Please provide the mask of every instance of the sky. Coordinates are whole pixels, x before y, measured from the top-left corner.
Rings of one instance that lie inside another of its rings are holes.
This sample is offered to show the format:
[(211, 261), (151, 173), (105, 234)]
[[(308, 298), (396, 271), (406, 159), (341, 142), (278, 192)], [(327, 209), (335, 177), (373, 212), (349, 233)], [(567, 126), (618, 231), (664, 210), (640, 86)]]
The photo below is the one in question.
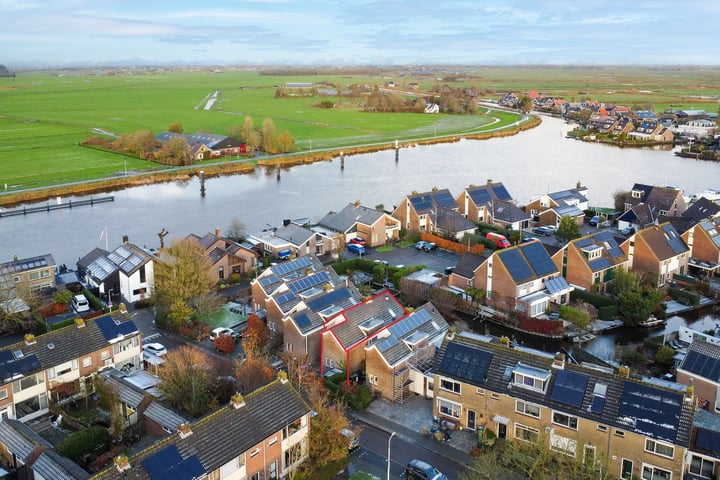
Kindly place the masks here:
[(718, 65), (720, 61), (717, 37), (720, 3), (716, 0), (593, 1), (589, 0), (351, 0), (339, 1), (309, 0), (193, 0), (0, 0), (0, 63), (12, 68), (39, 66), (158, 65), (565, 65), (637, 64), (642, 65)]

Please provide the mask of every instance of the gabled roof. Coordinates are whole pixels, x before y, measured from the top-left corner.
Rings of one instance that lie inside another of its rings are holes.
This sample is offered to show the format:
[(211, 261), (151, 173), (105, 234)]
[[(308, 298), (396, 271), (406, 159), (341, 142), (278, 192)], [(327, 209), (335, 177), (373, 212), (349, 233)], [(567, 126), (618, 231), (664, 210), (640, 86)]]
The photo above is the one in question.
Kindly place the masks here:
[(712, 382), (720, 384), (720, 345), (715, 344), (696, 339), (690, 345), (687, 353), (678, 367), (678, 370), (682, 370), (694, 375), (708, 380)]
[(513, 199), (507, 190), (501, 182), (490, 182), (483, 185), (466, 187), (465, 190), (477, 207), (485, 206), (489, 206), (493, 200), (499, 200), (507, 202), (513, 202)]
[(373, 346), (391, 367), (411, 358), (418, 345), (427, 345), (439, 342), (448, 330), (449, 326), (443, 317), (431, 303), (427, 303), (410, 314), (391, 325), (377, 336)]
[(628, 261), (617, 240), (610, 231), (604, 230), (587, 236), (572, 240), (569, 242), (568, 246), (572, 246), (583, 252), (587, 252), (601, 250), (600, 257), (589, 261), (588, 256), (583, 256), (584, 260), (593, 272), (597, 272)]
[(45, 450), (38, 457), (31, 467), (34, 473), (46, 479), (61, 480), (81, 480), (89, 478), (91, 476), (79, 466), (69, 459), (58, 454), (53, 450)]
[(55, 267), (55, 262), (51, 254), (46, 254), (38, 256), (21, 259), (16, 259), (8, 262), (0, 263), (0, 275), (18, 273), (48, 267)]
[[(146, 460), (162, 450), (174, 455), (176, 449), (182, 461), (195, 457), (198, 462), (190, 461), (194, 469), (200, 463), (206, 473), (216, 470), (264, 440), (279, 432), (285, 427), (310, 412), (310, 408), (288, 382), (277, 380), (244, 396), (245, 405), (236, 409), (229, 405), (223, 406), (190, 425), (192, 433), (184, 438), (180, 438), (179, 434), (168, 436), (130, 457), (131, 468), (121, 473), (113, 464), (92, 477), (97, 480), (123, 479), (132, 480), (156, 480), (145, 467)], [(156, 462), (150, 461), (151, 469), (162, 466), (164, 462)]]
[(6, 418), (0, 424), (0, 444), (4, 445), (8, 451), (19, 458), (23, 463), (27, 463), (27, 459), (34, 450), (39, 447), (52, 448), (52, 445), (45, 440), (23, 423), (17, 420)]
[(311, 239), (315, 237), (315, 232), (290, 222), (288, 225), (278, 227), (274, 234), (277, 237), (287, 241), (294, 246), (299, 248), (303, 246)]
[(454, 209), (458, 208), (455, 201), (448, 189), (443, 189), (410, 195), (407, 198), (415, 210), (419, 214), (426, 214), (439, 207)]
[(564, 205), (583, 203), (588, 202), (587, 194), (588, 190), (587, 187), (576, 187), (576, 188), (555, 192), (548, 194), (549, 197), (560, 205), (566, 204)]
[(464, 252), (461, 256), (452, 274), (468, 279), (474, 278), (475, 272), (489, 256), (485, 255), (481, 255), (468, 252)]
[[(327, 268), (313, 255), (309, 255), (299, 257), (295, 259), (282, 262), (268, 268), (261, 273), (253, 282), (257, 282), (267, 296), (271, 295), (286, 282), (292, 281), (301, 277)], [(335, 272), (330, 269), (327, 271), (331, 275)]]
[(632, 207), (618, 217), (618, 221), (623, 221), (638, 225), (642, 228), (655, 223), (655, 216), (650, 205), (646, 204), (640, 204)]
[(635, 235), (641, 237), (659, 261), (670, 259), (681, 254), (689, 251), (688, 247), (682, 239), (676, 229), (668, 222), (658, 226), (652, 226), (641, 230)]
[(109, 253), (97, 248), (77, 262), (78, 268), (83, 269), (94, 278), (101, 282), (108, 278), (117, 271), (122, 271), (127, 277), (136, 272), (139, 268), (153, 260), (155, 257), (139, 247), (130, 243), (124, 243)]
[(456, 211), (448, 208), (438, 208), (435, 212), (433, 222), (438, 230), (444, 231), (453, 234), (460, 232), (472, 231), (478, 229), (477, 225), (463, 215)]
[(365, 301), (345, 310), (333, 320), (333, 325), (327, 329), (337, 340), (341, 346), (347, 351), (376, 335), (379, 331), (383, 330), (407, 314), (407, 312), (402, 305), (389, 291), (385, 290)]
[(291, 315), (292, 316), (288, 319), (294, 323), (298, 331), (304, 334), (308, 334), (320, 328), (328, 321), (344, 310), (362, 302), (362, 296), (355, 286), (350, 286), (342, 286), (319, 294), (306, 302), (306, 309), (302, 310)]
[(333, 231), (338, 232), (346, 233), (350, 231), (354, 225), (358, 224), (368, 225), (372, 225), (385, 215), (383, 212), (356, 204), (350, 203), (339, 212), (330, 212), (318, 222), (318, 225), (325, 227)]
[(672, 208), (676, 200), (681, 197), (681, 192), (675, 188), (652, 186), (641, 184), (636, 184), (632, 186), (632, 191), (642, 192), (639, 198), (629, 195), (626, 200), (627, 204), (636, 205), (644, 203), (650, 205), (656, 212), (656, 216), (660, 210), (668, 212), (668, 215), (679, 215), (683, 212), (674, 212)]
[[(553, 368), (553, 356), (534, 350), (522, 347), (509, 348), (490, 338), (468, 333), (459, 333), (451, 340), (444, 342), (437, 358), (434, 370), (437, 375), (450, 378), (501, 394), (524, 400), (603, 424), (683, 446), (688, 446), (693, 411), (692, 402), (683, 402), (683, 392), (590, 368), (583, 367), (565, 362), (562, 369)], [(516, 373), (542, 378), (544, 382), (544, 389), (530, 389), (515, 381)]]
[(531, 216), (513, 203), (501, 200), (492, 200), (492, 215), (494, 220), (509, 223), (514, 223), (520, 221), (531, 219)]
[(698, 222), (716, 217), (720, 214), (720, 205), (704, 197), (702, 197), (697, 200), (680, 215), (692, 219)]

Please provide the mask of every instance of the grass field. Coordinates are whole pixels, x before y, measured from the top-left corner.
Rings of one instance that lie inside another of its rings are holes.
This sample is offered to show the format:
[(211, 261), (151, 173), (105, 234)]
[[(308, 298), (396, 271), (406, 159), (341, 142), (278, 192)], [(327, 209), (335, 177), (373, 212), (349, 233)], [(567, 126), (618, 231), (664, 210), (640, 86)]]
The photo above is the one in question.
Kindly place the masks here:
[[(288, 130), (296, 140), (296, 148), (301, 151), (316, 150), (480, 132), (504, 127), (518, 120), (516, 114), (493, 111), (492, 115), (437, 115), (364, 112), (346, 102), (333, 109), (314, 108), (319, 98), (299, 97), (275, 98), (276, 88), (288, 82), (331, 82), (341, 91), (350, 84), (381, 85), (391, 79), (401, 86), (416, 81), (422, 91), (429, 91), (434, 85), (449, 83), (455, 86), (477, 86), (489, 99), (504, 91), (524, 92), (531, 89), (572, 100), (591, 98), (619, 104), (638, 105), (654, 104), (656, 111), (670, 106), (717, 111), (717, 98), (703, 98), (720, 92), (720, 69), (565, 68), (494, 68), (464, 69), (462, 78), (444, 82), (441, 73), (414, 77), (351, 75), (275, 76), (247, 70), (228, 70), (218, 74), (205, 71), (150, 71), (112, 75), (107, 72), (21, 73), (15, 78), (0, 78), (0, 188), (7, 185), (6, 192), (123, 175), (124, 171), (143, 171), (159, 169), (158, 165), (123, 156), (79, 147), (78, 143), (100, 129), (117, 134), (148, 130), (158, 133), (166, 130), (171, 123), (180, 122), (186, 132), (205, 131), (224, 135), (232, 125), (241, 125), (246, 115), (251, 115), (259, 128), (264, 118), (272, 118), (279, 131)], [(212, 110), (203, 110), (208, 97), (217, 91), (221, 93)]]

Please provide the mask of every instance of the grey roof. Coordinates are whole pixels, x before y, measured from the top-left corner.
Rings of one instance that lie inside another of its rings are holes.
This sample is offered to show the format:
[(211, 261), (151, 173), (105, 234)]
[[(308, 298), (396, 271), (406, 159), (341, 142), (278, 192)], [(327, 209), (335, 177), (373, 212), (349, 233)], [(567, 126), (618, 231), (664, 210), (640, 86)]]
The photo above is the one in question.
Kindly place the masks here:
[(309, 274), (326, 269), (331, 276), (334, 274), (333, 284), (339, 283), (339, 278), (335, 272), (330, 268), (325, 267), (315, 255), (308, 255), (299, 257), (295, 259), (286, 261), (270, 267), (265, 270), (256, 280), (264, 292), (266, 296), (270, 296), (281, 286), (285, 283)]
[(176, 432), (179, 425), (188, 421), (183, 415), (155, 401), (153, 401), (143, 412), (144, 416), (154, 421), (160, 425), (174, 432)]
[(11, 453), (15, 455), (25, 463), (32, 452), (38, 447), (52, 448), (52, 445), (30, 429), (31, 428), (19, 421), (6, 418), (0, 422), (0, 444), (4, 445)]
[(78, 270), (86, 272), (93, 278), (101, 282), (103, 282), (114, 274), (119, 268), (107, 258), (109, 252), (100, 248), (96, 248), (76, 262)]
[(492, 213), (494, 220), (509, 223), (513, 223), (524, 220), (528, 220), (532, 218), (530, 215), (511, 202), (499, 200), (494, 200), (492, 203)]
[(590, 267), (593, 272), (598, 272), (619, 264), (624, 263), (627, 259), (617, 240), (610, 231), (605, 230), (573, 240), (567, 246), (572, 246), (582, 251), (601, 249), (601, 257), (592, 261), (588, 260), (586, 256), (581, 256)]
[(720, 205), (704, 197), (701, 197), (694, 202), (690, 207), (682, 213), (682, 217), (687, 217), (699, 222), (708, 219), (715, 217), (720, 213)]
[(153, 260), (153, 256), (146, 252), (142, 249), (130, 243), (124, 243), (108, 254), (108, 259), (118, 266), (119, 270), (123, 272), (128, 276), (132, 275), (136, 271), (143, 265)]
[[(192, 135), (170, 132), (163, 132), (155, 136), (159, 142), (164, 142), (174, 138), (184, 138), (190, 146), (198, 144), (203, 144), (212, 149), (221, 148), (221, 144), (226, 143), (232, 138), (225, 135), (218, 135), (202, 132), (198, 132)], [(239, 144), (239, 142), (229, 142), (234, 145), (235, 143)]]
[[(85, 326), (81, 328), (72, 325), (34, 337), (35, 343), (28, 345), (23, 341), (0, 349), (0, 356), (4, 351), (18, 358), (17, 352), (21, 353), (23, 358), (37, 358), (38, 362), (36, 371), (41, 371), (71, 360), (79, 358), (108, 347), (114, 339), (119, 338), (118, 335), (123, 335), (127, 338), (139, 335), (139, 331), (127, 314), (117, 311), (99, 318), (85, 320)], [(109, 334), (113, 338), (108, 338)]]
[(285, 240), (289, 242), (294, 246), (299, 248), (305, 246), (306, 243), (315, 236), (315, 232), (290, 222), (288, 225), (279, 227), (277, 229), (274, 233), (274, 236)]
[(347, 351), (373, 336), (407, 314), (405, 309), (389, 291), (383, 291), (364, 302), (350, 307), (342, 312), (343, 321), (330, 328), (342, 347)]
[(43, 477), (41, 478), (56, 480), (84, 480), (91, 476), (80, 467), (69, 459), (58, 454), (52, 450), (47, 450), (42, 453), (32, 465), (32, 469), (35, 474)]
[(137, 408), (143, 400), (145, 396), (145, 392), (124, 380), (123, 378), (113, 375), (109, 375), (107, 378), (107, 382), (113, 387), (117, 389), (117, 393), (120, 400), (133, 408), (137, 410)]
[(560, 205), (566, 205), (570, 204), (583, 203), (588, 201), (586, 194), (588, 188), (584, 187), (579, 187), (571, 189), (565, 190), (548, 194), (548, 196)]
[[(345, 283), (331, 267), (323, 267), (317, 270), (309, 268), (310, 262), (300, 262), (309, 265), (303, 269), (295, 269), (284, 277), (272, 276), (263, 279), (266, 283), (260, 282), (263, 288), (271, 286), (273, 290), (270, 296), (271, 301), (275, 302), (283, 313), (288, 313), (296, 306), (302, 302), (321, 295), (328, 288), (332, 289)], [(300, 257), (298, 260), (307, 257)]]
[(688, 251), (689, 249), (675, 228), (668, 223), (662, 225), (649, 227), (639, 231), (636, 235), (643, 239), (656, 257), (661, 261), (670, 259)]
[[(684, 402), (682, 391), (651, 384), (639, 380), (565, 362), (563, 370), (552, 368), (553, 356), (537, 351), (520, 347), (512, 348), (473, 334), (456, 334), (451, 341), (445, 341), (436, 360), (434, 373), (501, 394), (565, 412), (586, 419), (653, 438), (661, 439), (686, 447), (689, 443), (693, 412), (692, 402)], [(544, 391), (521, 388), (513, 384), (513, 371), (522, 369), (547, 376), (548, 382)], [(460, 365), (442, 361), (450, 345), (460, 345), (465, 349), (462, 357), (465, 361)], [(462, 366), (477, 364), (487, 365), (487, 374), (481, 378), (474, 376), (475, 369)], [(557, 394), (556, 389), (573, 389), (573, 400)], [(569, 372), (571, 379), (566, 378), (568, 374), (558, 375), (559, 372)]]
[(384, 213), (361, 205), (357, 205), (350, 203), (339, 212), (330, 212), (317, 223), (321, 226), (337, 232), (347, 233), (358, 223), (369, 226), (374, 224), (385, 215)]
[(478, 226), (462, 214), (452, 209), (440, 207), (435, 210), (433, 221), (437, 229), (443, 231), (453, 234), (461, 232), (477, 230)]
[(331, 290), (323, 292), (305, 302), (307, 308), (295, 313), (291, 315), (290, 319), (295, 325), (298, 331), (304, 334), (308, 334), (323, 326), (325, 322), (346, 309), (361, 302), (362, 296), (355, 286), (339, 286)]
[(464, 252), (460, 258), (452, 274), (468, 279), (474, 278), (475, 272), (490, 255), (482, 255), (468, 252)]
[(210, 473), (274, 434), (280, 432), (283, 428), (310, 412), (310, 408), (288, 382), (277, 380), (244, 396), (245, 405), (236, 409), (231, 406), (224, 406), (191, 424), (192, 434), (181, 439), (179, 435), (168, 436), (129, 458), (131, 468), (121, 473), (114, 466), (110, 466), (92, 478), (98, 480), (120, 479), (135, 480), (153, 480), (141, 462), (160, 450), (175, 445), (184, 460), (195, 455), (206, 471)]
[(46, 254), (38, 256), (14, 260), (8, 262), (0, 263), (0, 274), (9, 274), (23, 272), (48, 267), (54, 267), (56, 264), (51, 254)]
[(428, 302), (410, 314), (396, 322), (384, 330), (382, 338), (379, 337), (373, 345), (389, 365), (394, 366), (403, 361), (411, 358), (415, 350), (414, 346), (417, 341), (421, 341), (425, 345), (437, 343), (443, 338), (449, 327), (448, 323), (432, 304)]

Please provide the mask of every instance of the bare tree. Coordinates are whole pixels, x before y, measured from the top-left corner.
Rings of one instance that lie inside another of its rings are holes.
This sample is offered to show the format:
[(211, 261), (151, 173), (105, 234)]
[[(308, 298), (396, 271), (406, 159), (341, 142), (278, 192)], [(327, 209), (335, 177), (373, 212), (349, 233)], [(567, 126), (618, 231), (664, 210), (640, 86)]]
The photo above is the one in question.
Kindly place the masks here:
[(213, 368), (214, 364), (206, 353), (196, 348), (185, 345), (167, 353), (164, 358), (164, 362), (159, 369), (159, 376), (161, 380), (159, 387), (164, 393), (170, 404), (181, 409), (192, 416), (199, 416), (207, 412), (215, 403), (215, 399), (211, 392), (217, 376)]

